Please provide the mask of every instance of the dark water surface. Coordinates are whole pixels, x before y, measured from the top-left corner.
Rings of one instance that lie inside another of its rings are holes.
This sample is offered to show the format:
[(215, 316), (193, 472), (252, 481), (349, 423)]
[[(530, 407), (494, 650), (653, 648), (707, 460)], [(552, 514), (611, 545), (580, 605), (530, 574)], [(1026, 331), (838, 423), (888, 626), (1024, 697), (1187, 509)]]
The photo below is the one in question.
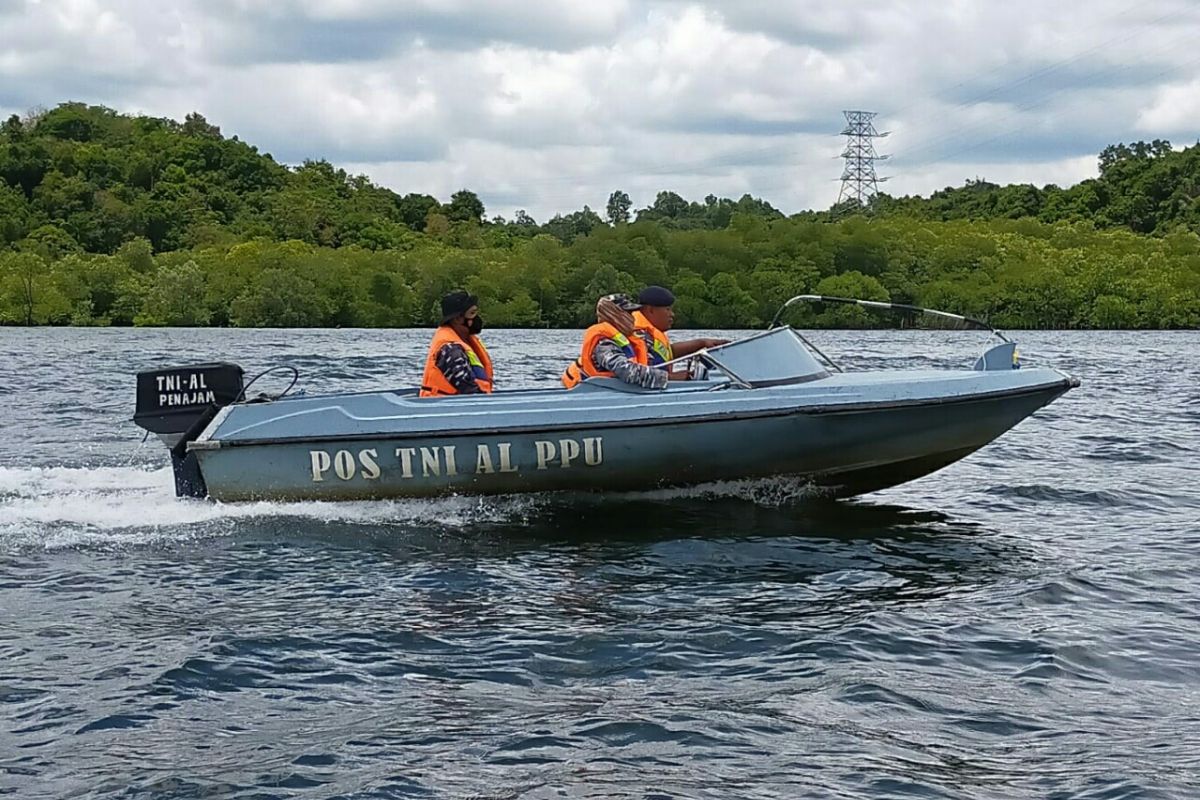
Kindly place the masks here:
[[(788, 482), (761, 482), (615, 496), (544, 496), (375, 503), (223, 505), (174, 499), (165, 449), (131, 425), (134, 371), (167, 363), (228, 358), (254, 372), (279, 361), (299, 367), (309, 392), (415, 384), (428, 332), (382, 331), (0, 330), (0, 793), (22, 798), (779, 797), (1200, 798), (1200, 333), (1033, 333), (1020, 335), (1025, 362), (1055, 365), (1082, 378), (1083, 385), (968, 460), (915, 483), (852, 502), (829, 503)], [(822, 332), (817, 345), (857, 367), (967, 366), (985, 342), (979, 334)], [(553, 380), (579, 334), (501, 332), (487, 336), (506, 386)]]

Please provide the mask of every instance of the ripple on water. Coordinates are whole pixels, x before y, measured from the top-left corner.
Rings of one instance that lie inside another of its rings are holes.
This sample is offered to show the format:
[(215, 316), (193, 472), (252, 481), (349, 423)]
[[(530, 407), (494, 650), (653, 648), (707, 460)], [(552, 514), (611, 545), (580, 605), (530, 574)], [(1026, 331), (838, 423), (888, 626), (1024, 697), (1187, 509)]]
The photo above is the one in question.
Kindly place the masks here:
[[(22, 798), (557, 797), (1190, 797), (1200, 792), (1195, 677), (1200, 670), (1200, 594), (1192, 567), (1198, 544), (1196, 392), (1178, 377), (1197, 373), (1195, 334), (1021, 334), (1024, 356), (1080, 373), (1084, 385), (979, 452), (935, 476), (855, 502), (831, 502), (798, 481), (747, 481), (642, 493), (359, 503), (216, 503), (175, 500), (164, 452), (127, 422), (133, 371), (188, 353), (243, 362), (249, 375), (275, 363), (297, 364), (310, 391), (405, 384), (424, 352), (426, 334), (401, 331), (0, 331), (0, 386), (20, 386), (0, 452), (0, 790)], [(817, 346), (869, 369), (970, 364), (979, 343), (954, 333), (812, 332)], [(513, 386), (553, 380), (561, 366), (562, 333), (490, 333)]]

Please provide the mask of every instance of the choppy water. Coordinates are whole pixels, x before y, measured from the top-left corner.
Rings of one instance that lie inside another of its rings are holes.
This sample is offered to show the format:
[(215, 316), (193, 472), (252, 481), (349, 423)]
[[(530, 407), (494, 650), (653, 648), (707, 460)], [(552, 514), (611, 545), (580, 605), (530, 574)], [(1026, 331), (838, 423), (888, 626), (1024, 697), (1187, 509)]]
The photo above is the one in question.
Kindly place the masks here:
[[(534, 497), (349, 504), (218, 504), (173, 499), (165, 451), (131, 424), (134, 371), (166, 363), (229, 358), (255, 371), (278, 361), (298, 366), (310, 391), (415, 383), (425, 345), (424, 332), (0, 330), (0, 793), (22, 798), (779, 797), (1200, 797), (1200, 334), (1037, 333), (1020, 336), (1025, 360), (1054, 364), (1081, 377), (1083, 385), (970, 459), (916, 483), (851, 503), (809, 498), (802, 486), (765, 482), (611, 497)], [(816, 343), (855, 366), (967, 365), (984, 341), (974, 334), (825, 332)], [(487, 338), (508, 386), (552, 380), (578, 334), (494, 332)]]

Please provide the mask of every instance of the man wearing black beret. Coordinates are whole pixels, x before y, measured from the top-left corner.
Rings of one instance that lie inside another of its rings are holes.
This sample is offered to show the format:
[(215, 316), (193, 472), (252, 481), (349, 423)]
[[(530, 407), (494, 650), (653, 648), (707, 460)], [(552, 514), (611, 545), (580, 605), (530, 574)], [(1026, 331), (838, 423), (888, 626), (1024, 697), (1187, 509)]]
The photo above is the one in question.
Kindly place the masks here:
[[(633, 312), (634, 334), (644, 341), (647, 349), (650, 366), (657, 367), (676, 358), (688, 356), (704, 348), (726, 344), (730, 340), (715, 338), (699, 338), (676, 343), (671, 342), (666, 332), (671, 329), (674, 319), (673, 305), (675, 301), (673, 293), (664, 287), (653, 285), (642, 290), (637, 299), (640, 309)], [(596, 310), (610, 314), (614, 311), (604, 306), (606, 301), (602, 299)]]

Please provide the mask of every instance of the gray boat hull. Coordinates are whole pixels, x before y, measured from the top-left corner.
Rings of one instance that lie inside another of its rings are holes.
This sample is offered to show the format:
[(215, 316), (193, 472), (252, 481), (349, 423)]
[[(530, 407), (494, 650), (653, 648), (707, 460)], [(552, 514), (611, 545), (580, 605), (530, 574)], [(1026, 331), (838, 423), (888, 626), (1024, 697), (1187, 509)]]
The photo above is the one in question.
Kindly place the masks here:
[(194, 449), (210, 497), (219, 500), (360, 500), (462, 494), (498, 494), (555, 491), (646, 490), (727, 480), (788, 476), (807, 478), (833, 496), (849, 496), (882, 489), (927, 475), (976, 451), (1069, 389), (1074, 381), (1050, 369), (1048, 380), (941, 397), (913, 397), (821, 406), (776, 407), (679, 419), (655, 419), (513, 428), (497, 432), (361, 435), (195, 443)]

